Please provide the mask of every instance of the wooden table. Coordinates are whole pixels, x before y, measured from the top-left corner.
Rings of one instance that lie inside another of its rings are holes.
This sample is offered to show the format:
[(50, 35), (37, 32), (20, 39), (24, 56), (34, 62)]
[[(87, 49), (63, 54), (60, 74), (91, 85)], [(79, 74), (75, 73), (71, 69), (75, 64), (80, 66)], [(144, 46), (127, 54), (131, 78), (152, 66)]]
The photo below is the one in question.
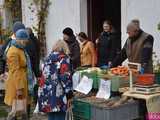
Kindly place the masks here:
[(147, 95), (141, 94), (133, 93), (129, 91), (126, 92), (125, 93), (124, 91), (123, 96), (125, 96), (138, 99), (142, 99), (146, 101), (146, 105), (148, 112), (160, 112), (160, 93), (158, 93)]

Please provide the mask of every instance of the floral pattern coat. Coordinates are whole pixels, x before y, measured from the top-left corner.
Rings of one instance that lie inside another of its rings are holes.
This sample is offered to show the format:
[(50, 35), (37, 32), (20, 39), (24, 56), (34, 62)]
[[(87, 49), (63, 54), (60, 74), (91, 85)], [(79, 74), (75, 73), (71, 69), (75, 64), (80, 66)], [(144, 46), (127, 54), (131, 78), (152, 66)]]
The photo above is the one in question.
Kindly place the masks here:
[(72, 91), (72, 83), (70, 66), (70, 62), (69, 58), (65, 54), (58, 52), (53, 52), (45, 59), (43, 68), (42, 72), (42, 76), (39, 83), (40, 83), (39, 91), (38, 92), (38, 96), (39, 110), (42, 112), (48, 113), (49, 112), (65, 112), (67, 109), (67, 99), (66, 95), (71, 91)]

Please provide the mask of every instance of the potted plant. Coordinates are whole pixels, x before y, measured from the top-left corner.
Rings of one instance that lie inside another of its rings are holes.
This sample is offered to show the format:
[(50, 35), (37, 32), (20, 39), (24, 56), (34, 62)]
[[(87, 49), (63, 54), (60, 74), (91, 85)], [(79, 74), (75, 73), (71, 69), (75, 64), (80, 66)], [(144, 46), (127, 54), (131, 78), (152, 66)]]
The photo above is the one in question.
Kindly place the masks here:
[(160, 21), (158, 25), (158, 29), (160, 32)]
[(160, 84), (160, 60), (155, 52), (153, 54), (153, 71), (155, 75), (155, 79), (157, 84)]

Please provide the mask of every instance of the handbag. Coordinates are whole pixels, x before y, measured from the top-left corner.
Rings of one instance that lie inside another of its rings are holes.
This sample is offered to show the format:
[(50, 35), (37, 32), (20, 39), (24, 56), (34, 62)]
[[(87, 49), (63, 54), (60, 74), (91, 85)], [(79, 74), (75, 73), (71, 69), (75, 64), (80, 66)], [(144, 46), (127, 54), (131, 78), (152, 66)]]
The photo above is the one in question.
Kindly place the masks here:
[(0, 50), (1, 54), (0, 52), (0, 75), (5, 73), (5, 72), (7, 68), (6, 59), (6, 55), (8, 51), (11, 46), (11, 43), (9, 42), (5, 50), (4, 51), (2, 47)]
[(15, 98), (17, 99), (13, 100), (11, 112), (8, 114), (7, 120), (13, 120), (17, 119), (16, 117), (17, 113), (19, 115), (21, 120), (28, 120), (27, 113), (27, 104), (26, 99), (21, 99)]
[(4, 58), (3, 60), (3, 57), (0, 57), (0, 74), (3, 74), (5, 71), (6, 62)]
[(72, 107), (68, 108), (68, 110), (66, 112), (65, 120), (73, 120), (73, 114)]

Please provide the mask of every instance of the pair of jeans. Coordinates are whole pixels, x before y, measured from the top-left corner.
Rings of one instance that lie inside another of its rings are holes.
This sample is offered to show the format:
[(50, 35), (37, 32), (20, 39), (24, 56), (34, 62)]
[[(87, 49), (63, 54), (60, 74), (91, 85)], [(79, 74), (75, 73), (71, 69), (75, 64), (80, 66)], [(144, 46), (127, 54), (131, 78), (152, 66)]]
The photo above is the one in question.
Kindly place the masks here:
[(53, 113), (48, 113), (48, 120), (65, 120), (65, 117), (66, 113), (64, 112), (51, 112)]

